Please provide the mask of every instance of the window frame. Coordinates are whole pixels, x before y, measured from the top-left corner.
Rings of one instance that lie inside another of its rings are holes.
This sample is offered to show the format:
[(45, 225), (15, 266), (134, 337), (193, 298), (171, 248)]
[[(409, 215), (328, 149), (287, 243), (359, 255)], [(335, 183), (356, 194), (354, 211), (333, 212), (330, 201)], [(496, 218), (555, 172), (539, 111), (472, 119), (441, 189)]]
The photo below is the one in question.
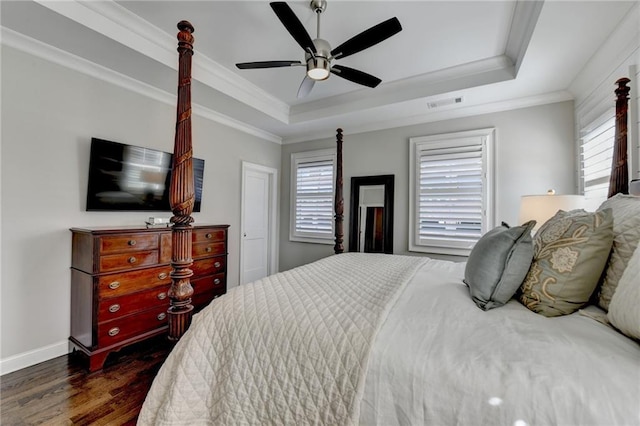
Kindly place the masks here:
[(481, 147), (482, 170), (482, 200), (481, 223), (481, 236), (494, 227), (494, 185), (495, 175), (494, 164), (495, 128), (485, 128), (473, 130), (409, 138), (410, 152), (409, 173), (409, 251), (415, 252), (462, 256), (468, 256), (476, 242), (469, 244), (463, 244), (445, 240), (427, 241), (420, 239), (420, 227), (417, 221), (419, 214), (419, 192), (420, 188), (419, 177), (421, 151), (428, 147), (432, 149), (445, 148), (457, 148), (467, 146)]
[[(319, 244), (334, 244), (335, 240), (335, 222), (334, 218), (335, 188), (337, 157), (336, 148), (292, 153), (291, 158), (290, 207), (290, 212), (289, 241)], [(332, 179), (331, 202), (332, 208), (331, 235), (315, 234), (310, 232), (300, 231), (296, 226), (297, 185), (298, 187), (297, 174), (299, 165), (319, 161), (328, 161), (332, 162)]]

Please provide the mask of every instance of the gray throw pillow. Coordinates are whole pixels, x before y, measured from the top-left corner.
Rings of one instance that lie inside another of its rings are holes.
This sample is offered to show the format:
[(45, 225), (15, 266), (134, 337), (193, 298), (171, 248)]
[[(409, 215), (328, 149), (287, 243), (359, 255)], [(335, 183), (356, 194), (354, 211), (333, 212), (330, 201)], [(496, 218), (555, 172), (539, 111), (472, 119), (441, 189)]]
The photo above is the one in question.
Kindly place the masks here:
[(533, 256), (533, 248), (531, 231), (537, 222), (529, 221), (521, 226), (510, 227), (505, 223), (486, 233), (476, 244), (471, 252), (466, 265), (464, 281), (470, 289), (471, 297), (478, 307), (484, 310), (489, 310), (503, 305), (510, 300), (521, 285), (530, 267)]

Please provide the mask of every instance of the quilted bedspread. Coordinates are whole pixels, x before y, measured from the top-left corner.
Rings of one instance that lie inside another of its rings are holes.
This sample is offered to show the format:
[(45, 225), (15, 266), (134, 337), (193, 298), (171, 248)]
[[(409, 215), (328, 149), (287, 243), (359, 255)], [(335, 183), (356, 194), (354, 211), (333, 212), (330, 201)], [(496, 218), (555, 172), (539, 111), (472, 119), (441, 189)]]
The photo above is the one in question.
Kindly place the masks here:
[(178, 343), (158, 373), (141, 411), (138, 425), (260, 424), (354, 424), (358, 422), (367, 365), (372, 345), (378, 331), (401, 290), (424, 262), (425, 258), (376, 254), (347, 253), (333, 256), (232, 289), (195, 316), (189, 330)]

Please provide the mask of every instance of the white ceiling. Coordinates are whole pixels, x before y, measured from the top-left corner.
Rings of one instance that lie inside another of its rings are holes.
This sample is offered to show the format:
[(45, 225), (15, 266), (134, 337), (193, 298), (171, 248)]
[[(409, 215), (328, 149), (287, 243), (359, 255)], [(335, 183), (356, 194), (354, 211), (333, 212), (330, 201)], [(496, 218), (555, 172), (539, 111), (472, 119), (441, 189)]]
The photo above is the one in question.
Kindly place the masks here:
[[(68, 1), (2, 1), (2, 27), (23, 34), (150, 85), (155, 90), (173, 94), (177, 83), (176, 23), (185, 18), (195, 26), (195, 55), (193, 61), (193, 110), (275, 141), (292, 142), (330, 136), (338, 126), (350, 133), (452, 118), (493, 110), (572, 99), (568, 89), (575, 76), (636, 2), (596, 1), (421, 1), (360, 1), (328, 0), (327, 10), (321, 15), (321, 36), (334, 47), (362, 31), (395, 15), (404, 29), (388, 40), (336, 63), (371, 73), (384, 81), (372, 90), (332, 75), (328, 80), (317, 83), (309, 96), (301, 100), (295, 98), (305, 71), (303, 67), (249, 70), (238, 70), (234, 63), (267, 60), (304, 60), (303, 53), (265, 1)], [(307, 1), (290, 1), (290, 5), (313, 39), (316, 35), (316, 18)], [(463, 98), (460, 104), (450, 104), (455, 97)]]

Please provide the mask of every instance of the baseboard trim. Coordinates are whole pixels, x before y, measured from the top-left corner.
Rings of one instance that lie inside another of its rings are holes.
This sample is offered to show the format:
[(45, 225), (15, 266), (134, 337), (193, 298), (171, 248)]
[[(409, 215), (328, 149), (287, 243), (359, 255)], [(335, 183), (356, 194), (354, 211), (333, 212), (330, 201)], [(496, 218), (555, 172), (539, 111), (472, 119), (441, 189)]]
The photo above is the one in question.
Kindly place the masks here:
[(69, 342), (66, 340), (60, 342), (12, 356), (0, 360), (0, 376), (43, 362), (69, 353)]

